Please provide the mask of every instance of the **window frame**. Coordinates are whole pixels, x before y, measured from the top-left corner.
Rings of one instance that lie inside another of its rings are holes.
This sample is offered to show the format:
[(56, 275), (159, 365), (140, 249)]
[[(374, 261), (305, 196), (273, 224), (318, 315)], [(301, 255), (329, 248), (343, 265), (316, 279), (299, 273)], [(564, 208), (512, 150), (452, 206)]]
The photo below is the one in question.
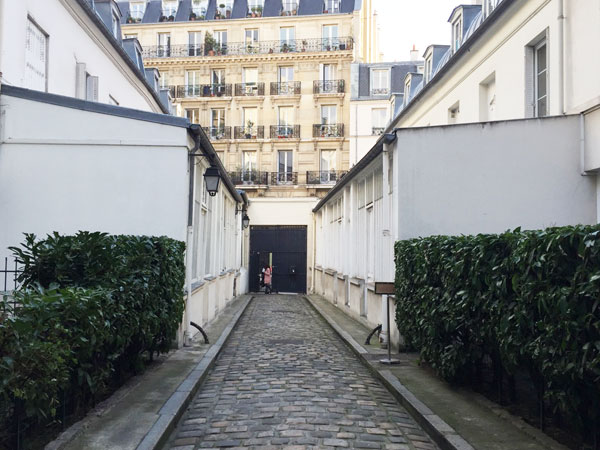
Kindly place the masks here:
[[(43, 29), (35, 19), (29, 15), (27, 17), (27, 28), (31, 25), (44, 37), (44, 75), (44, 92), (48, 92), (49, 78), (49, 45), (50, 37), (48, 33)], [(27, 53), (26, 51), (25, 62), (27, 67)], [(27, 40), (26, 42), (26, 49), (27, 51)], [(28, 87), (32, 90), (34, 88)], [(26, 30), (27, 35), (27, 29)]]
[[(389, 95), (391, 88), (391, 83), (390, 68), (371, 68), (370, 75), (370, 91), (371, 95)], [(385, 74), (385, 83), (382, 83), (382, 74)]]
[[(545, 38), (533, 46), (533, 74), (534, 78), (533, 83), (534, 88), (533, 92), (534, 96), (534, 117), (544, 117), (548, 115), (549, 107), (549, 75), (548, 52), (548, 40)], [(539, 54), (541, 47), (545, 47), (545, 68), (539, 73)], [(538, 95), (540, 87), (539, 82), (539, 76), (543, 74), (545, 78), (545, 92), (543, 96)], [(545, 109), (544, 114), (540, 114), (539, 106), (540, 100), (545, 100)]]

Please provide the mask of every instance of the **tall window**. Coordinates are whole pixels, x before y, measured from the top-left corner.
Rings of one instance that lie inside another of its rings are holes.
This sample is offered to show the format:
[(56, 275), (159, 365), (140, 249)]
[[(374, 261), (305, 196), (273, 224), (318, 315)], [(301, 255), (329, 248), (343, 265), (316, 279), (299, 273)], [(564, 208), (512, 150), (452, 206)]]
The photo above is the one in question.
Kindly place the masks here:
[(245, 92), (250, 95), (256, 93), (258, 86), (257, 87), (258, 81), (258, 68), (242, 68), (242, 81), (244, 84)]
[(455, 53), (459, 49), (462, 44), (463, 32), (463, 21), (461, 16), (453, 22), (453, 41), (452, 39), (453, 46), (453, 50)]
[(141, 21), (142, 20), (145, 13), (146, 6), (146, 2), (144, 1), (142, 2), (130, 2), (130, 6), (129, 10), (130, 15), (133, 19), (137, 21)]
[(381, 135), (385, 128), (387, 120), (387, 110), (384, 108), (372, 108), (372, 135)]
[(337, 66), (333, 64), (323, 64), (321, 67), (321, 77), (322, 81), (331, 81), (336, 79), (337, 70)]
[(323, 50), (328, 50), (337, 49), (339, 45), (338, 32), (338, 25), (324, 25), (322, 28)]
[(245, 41), (246, 49), (248, 53), (255, 53), (258, 51), (259, 37), (259, 29), (245, 29)]
[(262, 14), (264, 6), (264, 0), (248, 0), (248, 14), (260, 17)]
[(213, 36), (217, 43), (220, 47), (225, 48), (227, 44), (227, 31), (225, 30), (221, 30), (219, 31), (215, 31)]
[(120, 20), (119, 15), (115, 9), (114, 8), (111, 12), (112, 26), (112, 32), (114, 37), (118, 39), (119, 39), (120, 35)]
[(170, 56), (171, 50), (171, 38), (170, 33), (158, 33), (158, 46), (157, 53), (159, 57), (166, 57)]
[(337, 105), (323, 105), (321, 108), (321, 124), (326, 125), (337, 124)]
[(390, 93), (390, 84), (389, 69), (373, 69), (371, 72), (371, 95), (386, 95)]
[(292, 176), (293, 168), (293, 152), (290, 150), (279, 150), (278, 153), (278, 182), (292, 182), (293, 180)]
[(207, 8), (208, 4), (208, 0), (192, 0), (192, 11), (197, 17), (204, 18), (206, 15)]
[(433, 57), (434, 56), (430, 55), (426, 58), (425, 65), (425, 83), (428, 83), (431, 79), (433, 67), (432, 69), (432, 61)]
[(534, 72), (535, 78), (534, 82), (535, 102), (535, 115), (538, 117), (542, 117), (547, 115), (548, 101), (548, 77), (547, 54), (547, 45), (545, 40), (535, 47), (534, 60), (535, 67)]
[(188, 44), (189, 42), (188, 52), (189, 56), (202, 56), (202, 37), (201, 32), (197, 31), (188, 33)]
[(43, 91), (47, 91), (47, 69), (48, 47), (48, 35), (31, 20), (29, 19), (27, 24), (25, 54), (25, 87), (35, 90)]
[(291, 127), (293, 124), (293, 112), (294, 108), (291, 106), (280, 106), (278, 112), (278, 123), (280, 127)]
[(223, 139), (225, 132), (225, 109), (221, 108), (216, 109), (211, 109), (211, 137), (217, 139)]
[(162, 5), (162, 15), (166, 17), (175, 16), (177, 12), (178, 2), (178, 0), (163, 0)]
[(339, 13), (340, 11), (340, 0), (324, 0), (323, 12), (326, 13)]
[(253, 135), (254, 136), (256, 135), (257, 113), (257, 107), (250, 107), (248, 108), (243, 108), (243, 123), (242, 123), (245, 128), (245, 132)]
[(257, 170), (257, 155), (256, 151), (243, 151), (242, 154), (242, 181), (252, 181), (252, 176)]
[(289, 47), (293, 46), (295, 39), (295, 28), (293, 27), (281, 27), (280, 30), (280, 42), (282, 46), (286, 45)]
[(211, 78), (212, 84), (219, 85), (225, 84), (225, 70), (223, 69), (213, 69), (212, 72)]
[(186, 96), (191, 97), (195, 97), (200, 95), (201, 86), (200, 85), (200, 80), (201, 74), (199, 70), (190, 70), (185, 72), (186, 92)]
[(336, 150), (321, 150), (320, 167), (320, 172), (321, 170), (320, 179), (321, 183), (327, 183), (336, 181)]
[(294, 81), (294, 68), (290, 66), (283, 66), (278, 68), (278, 81), (281, 83), (291, 82)]
[(404, 92), (404, 96), (403, 101), (404, 99), (404, 105), (407, 105), (410, 100), (411, 80), (411, 78), (407, 78), (405, 82)]
[(192, 109), (187, 109), (185, 110), (187, 119), (191, 121), (190, 122), (194, 124), (198, 124), (199, 122), (199, 109), (195, 108), (190, 108)]

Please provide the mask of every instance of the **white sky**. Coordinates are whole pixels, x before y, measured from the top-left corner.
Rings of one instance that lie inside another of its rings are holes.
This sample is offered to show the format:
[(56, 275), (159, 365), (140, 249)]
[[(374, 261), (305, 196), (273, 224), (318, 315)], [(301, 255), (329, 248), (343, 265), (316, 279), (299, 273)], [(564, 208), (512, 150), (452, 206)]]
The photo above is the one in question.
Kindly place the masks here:
[[(419, 57), (423, 54), (427, 46), (431, 44), (449, 44), (451, 32), (450, 25), (447, 21), (454, 7), (460, 5), (462, 0), (375, 0), (374, 7), (378, 13), (378, 23), (380, 30), (380, 50), (384, 55), (384, 61), (405, 60), (410, 60), (410, 51), (414, 43), (419, 51)], [(470, 3), (465, 0), (461, 3)]]

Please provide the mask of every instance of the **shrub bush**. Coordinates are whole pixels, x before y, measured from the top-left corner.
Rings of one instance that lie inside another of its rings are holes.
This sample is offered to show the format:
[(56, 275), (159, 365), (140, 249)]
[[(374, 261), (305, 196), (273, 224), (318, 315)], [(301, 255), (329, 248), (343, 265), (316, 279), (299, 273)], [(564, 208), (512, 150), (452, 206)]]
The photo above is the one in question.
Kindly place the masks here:
[(4, 319), (0, 318), (0, 400), (20, 402), (27, 415), (45, 418), (54, 416), (60, 392), (66, 392), (80, 403), (85, 403), (108, 384), (120, 381), (121, 375), (142, 368), (146, 357), (169, 350), (183, 315), (184, 257), (184, 243), (163, 237), (113, 236), (102, 233), (80, 232), (73, 236), (50, 235), (41, 241), (28, 234), (21, 248), (11, 248), (25, 269), (19, 278), (24, 287), (14, 295), (18, 308), (11, 311), (10, 303), (4, 298)]
[(409, 346), (420, 351), (422, 357), (445, 379), (453, 381), (470, 381), (485, 359), (489, 358), (499, 370), (512, 374), (518, 369), (527, 369), (538, 391), (552, 407), (581, 427), (583, 434), (589, 436), (600, 416), (600, 226), (575, 226), (523, 232), (519, 229), (498, 235), (456, 236), (452, 237), (440, 236), (397, 242), (395, 246), (397, 325)]

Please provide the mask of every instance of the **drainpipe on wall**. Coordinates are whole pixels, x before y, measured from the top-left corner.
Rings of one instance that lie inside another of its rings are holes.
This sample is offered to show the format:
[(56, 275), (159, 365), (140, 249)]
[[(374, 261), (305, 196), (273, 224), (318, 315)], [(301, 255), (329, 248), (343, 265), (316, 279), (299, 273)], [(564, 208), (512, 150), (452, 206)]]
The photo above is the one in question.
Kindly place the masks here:
[(566, 31), (565, 20), (566, 22), (565, 11), (565, 0), (558, 0), (558, 20), (559, 60), (559, 113), (564, 115), (566, 112), (566, 100), (565, 102), (566, 88), (565, 86), (566, 82), (565, 70), (566, 56), (565, 51)]

